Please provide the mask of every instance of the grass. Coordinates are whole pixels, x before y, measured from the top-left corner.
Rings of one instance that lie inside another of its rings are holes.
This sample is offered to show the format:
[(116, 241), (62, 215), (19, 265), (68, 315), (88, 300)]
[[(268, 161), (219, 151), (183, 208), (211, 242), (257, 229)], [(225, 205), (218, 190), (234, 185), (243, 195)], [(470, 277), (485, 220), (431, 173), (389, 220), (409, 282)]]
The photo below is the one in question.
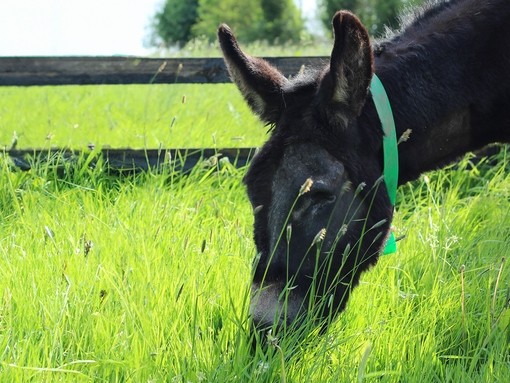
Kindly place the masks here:
[[(219, 168), (202, 165), (184, 177), (170, 170), (121, 178), (111, 177), (103, 168), (87, 169), (85, 157), (62, 173), (45, 164), (26, 172), (12, 171), (7, 159), (0, 157), (0, 382), (53, 381), (160, 382), (508, 382), (510, 370), (510, 160), (504, 151), (490, 167), (488, 162), (471, 165), (470, 157), (443, 171), (434, 172), (400, 188), (394, 225), (400, 237), (398, 254), (382, 257), (376, 268), (364, 274), (346, 309), (325, 336), (316, 336), (305, 345), (296, 345), (293, 339), (272, 338), (270, 352), (252, 352), (247, 330), (248, 292), (254, 248), (251, 234), (252, 214), (241, 180), (244, 172), (222, 163)], [(232, 87), (220, 85), (213, 93), (217, 102), (198, 100), (200, 92), (212, 91), (201, 86), (185, 92), (179, 86), (119, 87), (2, 88), (0, 143), (8, 146), (16, 129), (19, 146), (69, 145), (76, 148), (93, 141), (97, 146), (187, 146), (238, 143), (231, 138), (243, 135), (247, 146), (263, 142), (265, 130), (255, 122)], [(238, 120), (229, 110), (228, 102), (239, 113)], [(169, 121), (178, 117), (169, 136)], [(201, 120), (210, 108), (211, 117)]]
[[(205, 84), (187, 85), (174, 84), (170, 85), (78, 86), (36, 87), (0, 87), (0, 147), (10, 147), (15, 136), (19, 147), (70, 147), (79, 150), (93, 144), (97, 147), (109, 146), (114, 147), (150, 148), (167, 147), (227, 147), (258, 146), (263, 142), (265, 130), (261, 128), (261, 124), (251, 113), (233, 84)], [(215, 95), (210, 98), (203, 95)]]
[(2, 381), (59, 380), (139, 381), (153, 379), (158, 381), (181, 375), (191, 380), (202, 373), (209, 374), (210, 363), (235, 337), (245, 299), (242, 292), (248, 283), (249, 265), (246, 261), (252, 250), (249, 229), (249, 212), (239, 185), (240, 177), (234, 175), (229, 167), (216, 175), (203, 168), (187, 178), (173, 178), (172, 174), (143, 176), (127, 181), (120, 181), (102, 175), (96, 170), (58, 180), (51, 172), (13, 173), (2, 167), (2, 199), (0, 311), (0, 377)]
[(292, 345), (292, 339), (273, 339), (274, 349), (266, 355), (259, 349), (251, 356), (246, 321), (251, 259), (255, 252), (251, 238), (251, 213), (241, 183), (242, 171), (225, 166), (220, 170), (203, 166), (185, 178), (169, 171), (162, 174), (146, 174), (128, 179), (111, 178), (99, 168), (70, 172), (59, 178), (51, 168), (41, 168), (26, 172), (11, 172), (4, 161), (0, 177), (2, 218), (0, 230), (0, 380), (5, 382), (46, 381), (94, 381), (253, 382), (306, 381), (506, 382), (510, 374), (510, 283), (509, 267), (501, 260), (510, 254), (510, 175), (508, 158), (502, 158), (496, 167), (469, 169), (468, 159), (458, 167), (431, 174), (399, 190), (399, 207), (395, 222), (399, 234), (406, 233), (406, 239), (400, 242), (398, 254), (381, 258), (379, 265), (363, 277), (348, 306), (327, 335), (315, 339), (307, 348)]

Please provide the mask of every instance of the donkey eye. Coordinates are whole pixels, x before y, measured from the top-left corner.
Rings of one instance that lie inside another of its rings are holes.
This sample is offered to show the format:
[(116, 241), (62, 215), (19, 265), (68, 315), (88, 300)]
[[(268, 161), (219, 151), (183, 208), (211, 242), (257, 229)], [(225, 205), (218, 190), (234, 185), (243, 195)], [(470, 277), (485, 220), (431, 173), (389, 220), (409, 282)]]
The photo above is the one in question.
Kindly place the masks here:
[(336, 201), (336, 195), (332, 193), (325, 191), (316, 191), (313, 195), (313, 199), (318, 203), (327, 204), (332, 203)]

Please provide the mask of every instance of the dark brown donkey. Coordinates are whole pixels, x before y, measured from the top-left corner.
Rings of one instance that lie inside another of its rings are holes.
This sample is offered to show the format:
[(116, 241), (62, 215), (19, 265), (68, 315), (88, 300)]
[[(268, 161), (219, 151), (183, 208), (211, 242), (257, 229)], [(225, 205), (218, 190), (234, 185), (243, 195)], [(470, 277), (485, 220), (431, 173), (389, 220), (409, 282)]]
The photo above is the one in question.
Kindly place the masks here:
[(371, 44), (367, 31), (355, 15), (345, 11), (338, 12), (333, 19), (334, 43), (329, 65), (322, 69), (299, 75), (290, 80), (265, 61), (243, 53), (227, 25), (220, 26), (218, 35), (230, 76), (255, 114), (272, 127), (270, 137), (253, 160), (245, 178), (248, 195), (254, 209), (254, 238), (258, 252), (252, 283), (251, 313), (255, 326), (260, 330), (272, 328), (297, 330), (304, 323), (315, 323), (325, 328), (331, 319), (345, 307), (351, 290), (358, 282), (362, 272), (375, 264), (389, 234), (393, 211), (385, 184), (381, 177), (383, 170), (383, 133), (370, 90), (370, 85), (374, 71), (384, 85), (393, 110), (397, 137), (411, 131), (410, 139), (399, 145), (399, 185), (415, 179), (422, 173), (450, 163), (466, 152), (479, 149), (493, 142), (510, 142), (510, 0), (451, 0), (437, 2), (422, 9), (395, 35), (375, 46)]

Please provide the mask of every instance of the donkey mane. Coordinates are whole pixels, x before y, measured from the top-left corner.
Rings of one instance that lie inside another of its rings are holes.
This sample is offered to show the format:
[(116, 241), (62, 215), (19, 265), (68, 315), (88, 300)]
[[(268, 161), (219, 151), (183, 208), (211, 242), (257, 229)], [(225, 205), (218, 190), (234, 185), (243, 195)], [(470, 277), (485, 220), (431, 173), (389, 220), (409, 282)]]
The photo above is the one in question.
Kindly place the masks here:
[(385, 41), (389, 41), (402, 34), (408, 29), (424, 24), (428, 23), (430, 19), (435, 17), (446, 9), (452, 6), (452, 4), (463, 0), (426, 0), (419, 6), (409, 6), (403, 9), (398, 16), (398, 27), (392, 28), (386, 25), (385, 35), (381, 43)]
[(483, 34), (491, 29), (490, 24), (500, 25), (499, 20), (506, 20), (508, 16), (504, 7), (501, 9), (493, 4), (501, 3), (505, 4), (506, 2), (498, 0), (481, 1), (477, 0), (430, 0), (420, 7), (411, 7), (408, 11), (404, 11), (399, 18), (400, 22), (399, 28), (395, 30), (387, 30), (385, 38), (375, 41), (374, 52), (377, 57), (385, 51), (398, 49), (399, 55), (413, 54), (420, 51), (431, 49), (437, 44), (458, 46), (459, 41), (472, 43), (473, 34)]

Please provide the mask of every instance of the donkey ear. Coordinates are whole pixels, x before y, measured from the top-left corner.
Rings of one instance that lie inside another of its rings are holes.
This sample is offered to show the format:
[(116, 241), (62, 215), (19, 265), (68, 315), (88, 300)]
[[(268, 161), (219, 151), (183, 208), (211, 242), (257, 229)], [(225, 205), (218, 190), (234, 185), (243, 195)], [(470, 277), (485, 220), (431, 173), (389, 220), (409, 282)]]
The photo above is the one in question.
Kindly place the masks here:
[(278, 118), (283, 107), (282, 89), (288, 81), (279, 71), (264, 60), (246, 55), (240, 48), (230, 28), (226, 24), (221, 24), (218, 30), (218, 37), (228, 71), (232, 80), (238, 87), (251, 109), (266, 123), (274, 123)]
[(323, 91), (327, 92), (332, 102), (345, 104), (355, 115), (359, 115), (367, 97), (369, 87), (373, 72), (373, 64), (374, 60), (368, 32), (358, 18), (348, 11), (338, 11), (332, 20), (335, 40), (331, 56), (329, 77), (328, 75), (324, 78), (322, 86)]

